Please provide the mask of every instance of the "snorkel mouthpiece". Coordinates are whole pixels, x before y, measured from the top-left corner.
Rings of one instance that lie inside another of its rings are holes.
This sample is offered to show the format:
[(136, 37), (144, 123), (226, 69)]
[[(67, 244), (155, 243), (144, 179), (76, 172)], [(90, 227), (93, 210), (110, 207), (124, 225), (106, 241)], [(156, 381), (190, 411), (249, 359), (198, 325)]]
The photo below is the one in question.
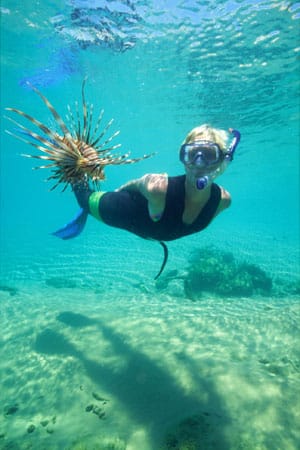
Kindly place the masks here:
[(214, 178), (225, 170), (227, 166), (233, 159), (234, 153), (241, 138), (241, 135), (239, 131), (231, 128), (230, 127), (229, 131), (233, 136), (232, 142), (230, 144), (225, 154), (225, 156), (224, 160), (222, 164), (222, 170), (219, 168), (207, 175), (200, 177), (196, 180), (196, 186), (198, 190), (201, 190), (205, 188), (209, 183), (213, 182)]
[(202, 177), (199, 177), (196, 182), (196, 186), (198, 190), (201, 190), (205, 188), (208, 184), (210, 180), (210, 177), (206, 175)]

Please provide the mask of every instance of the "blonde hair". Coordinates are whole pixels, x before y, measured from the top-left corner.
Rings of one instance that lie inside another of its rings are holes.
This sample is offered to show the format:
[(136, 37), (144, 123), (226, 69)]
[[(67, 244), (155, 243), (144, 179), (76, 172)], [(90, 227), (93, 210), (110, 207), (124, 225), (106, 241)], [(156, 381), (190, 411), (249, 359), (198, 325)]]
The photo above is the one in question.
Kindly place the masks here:
[(197, 140), (208, 140), (214, 142), (220, 146), (221, 150), (225, 151), (227, 147), (228, 135), (226, 131), (219, 129), (213, 128), (207, 124), (203, 124), (203, 125), (196, 127), (189, 132), (186, 137), (184, 143), (185, 144), (193, 142)]

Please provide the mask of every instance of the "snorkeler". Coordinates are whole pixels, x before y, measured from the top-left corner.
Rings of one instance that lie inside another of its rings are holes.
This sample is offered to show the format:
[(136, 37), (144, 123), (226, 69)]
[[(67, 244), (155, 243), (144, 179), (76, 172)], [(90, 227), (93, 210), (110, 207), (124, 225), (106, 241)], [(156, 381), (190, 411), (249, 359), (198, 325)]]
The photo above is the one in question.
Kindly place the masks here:
[[(114, 192), (92, 191), (86, 183), (73, 184), (73, 190), (81, 207), (97, 219), (109, 225), (127, 230), (141, 237), (161, 241), (171, 241), (202, 230), (211, 222), (214, 217), (230, 205), (230, 194), (212, 181), (221, 174), (232, 157), (239, 135), (237, 131), (233, 130), (234, 136), (231, 148), (227, 150), (225, 146), (225, 132), (204, 125), (191, 130), (180, 150), (180, 160), (184, 165), (185, 175), (170, 177), (166, 174), (147, 174), (139, 179), (130, 181)], [(55, 234), (65, 240), (72, 231), (70, 226), (70, 230), (62, 229)]]
[(237, 130), (229, 129), (233, 139), (227, 146), (228, 132), (205, 125), (194, 128), (187, 136), (180, 149), (179, 157), (184, 166), (185, 175), (171, 177), (166, 174), (147, 174), (139, 179), (130, 181), (113, 192), (96, 191), (90, 187), (89, 180), (96, 185), (104, 178), (104, 169), (106, 165), (130, 164), (152, 156), (147, 154), (141, 158), (129, 159), (127, 155), (114, 155), (110, 153), (120, 145), (108, 146), (117, 133), (99, 144), (111, 121), (99, 135), (98, 130), (102, 113), (92, 131), (92, 105), (89, 109), (85, 100), (83, 83), (82, 94), (83, 112), (81, 121), (77, 110), (77, 122), (73, 119), (72, 133), (50, 103), (38, 90), (34, 89), (46, 104), (63, 133), (63, 136), (51, 130), (37, 120), (21, 111), (11, 108), (6, 108), (24, 117), (33, 123), (42, 131), (43, 135), (35, 133), (11, 119), (18, 127), (20, 132), (31, 140), (13, 135), (42, 151), (44, 155), (24, 155), (48, 161), (51, 163), (39, 168), (52, 168), (53, 175), (48, 178), (57, 180), (55, 187), (61, 183), (70, 184), (81, 208), (74, 219), (53, 234), (62, 239), (69, 239), (81, 234), (89, 214), (108, 225), (126, 230), (143, 238), (156, 240), (163, 246), (165, 259), (156, 278), (160, 275), (167, 261), (168, 251), (164, 241), (170, 241), (204, 230), (217, 215), (230, 206), (230, 194), (223, 188), (214, 183), (215, 178), (223, 173), (227, 166), (231, 162), (240, 139), (240, 134)]

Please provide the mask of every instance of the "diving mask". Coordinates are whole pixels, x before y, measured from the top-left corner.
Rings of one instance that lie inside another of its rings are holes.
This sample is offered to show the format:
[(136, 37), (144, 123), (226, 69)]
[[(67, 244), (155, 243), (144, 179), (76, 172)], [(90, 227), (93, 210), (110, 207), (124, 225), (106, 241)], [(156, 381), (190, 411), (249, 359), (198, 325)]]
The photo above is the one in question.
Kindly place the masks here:
[[(240, 132), (230, 128), (229, 131), (233, 136), (232, 140), (226, 151), (222, 151), (219, 145), (211, 141), (203, 140), (197, 140), (194, 142), (182, 145), (180, 149), (180, 161), (187, 165), (193, 165), (200, 168), (207, 169), (209, 173), (198, 178), (196, 183), (197, 189), (201, 190), (203, 189), (225, 170), (227, 166), (233, 159), (234, 153), (241, 137)], [(209, 170), (212, 167), (220, 163), (220, 166), (215, 170)]]
[(223, 161), (225, 156), (218, 144), (210, 141), (204, 140), (196, 140), (196, 141), (182, 145), (180, 151), (180, 161), (185, 164), (190, 165), (194, 165), (198, 167), (203, 168), (209, 167), (217, 164)]

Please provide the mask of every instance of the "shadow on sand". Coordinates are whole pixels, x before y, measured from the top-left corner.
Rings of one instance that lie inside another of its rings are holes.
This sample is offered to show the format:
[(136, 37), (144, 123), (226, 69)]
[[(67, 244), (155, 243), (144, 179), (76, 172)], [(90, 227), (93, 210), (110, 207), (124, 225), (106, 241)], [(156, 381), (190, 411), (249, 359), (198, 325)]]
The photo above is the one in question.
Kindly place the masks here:
[[(161, 443), (163, 449), (177, 449), (184, 448), (184, 442), (194, 442), (193, 450), (216, 449), (227, 450), (229, 446), (224, 431), (230, 420), (229, 416), (211, 381), (204, 377), (188, 358), (184, 359), (185, 369), (196, 383), (198, 395), (187, 394), (177, 382), (174, 376), (137, 349), (127, 344), (125, 338), (109, 326), (98, 320), (91, 319), (83, 315), (70, 312), (64, 312), (58, 315), (57, 320), (68, 326), (76, 328), (97, 326), (103, 337), (109, 341), (114, 356), (119, 356), (127, 361), (117, 373), (107, 365), (88, 359), (83, 352), (78, 350), (65, 336), (50, 329), (46, 329), (38, 335), (35, 344), (35, 350), (40, 353), (65, 356), (69, 355), (78, 359), (83, 365), (90, 379), (118, 399), (123, 405), (134, 423), (145, 428), (153, 450), (157, 449), (157, 442)], [(186, 436), (180, 437), (180, 432)], [(143, 377), (138, 376), (142, 373)]]

